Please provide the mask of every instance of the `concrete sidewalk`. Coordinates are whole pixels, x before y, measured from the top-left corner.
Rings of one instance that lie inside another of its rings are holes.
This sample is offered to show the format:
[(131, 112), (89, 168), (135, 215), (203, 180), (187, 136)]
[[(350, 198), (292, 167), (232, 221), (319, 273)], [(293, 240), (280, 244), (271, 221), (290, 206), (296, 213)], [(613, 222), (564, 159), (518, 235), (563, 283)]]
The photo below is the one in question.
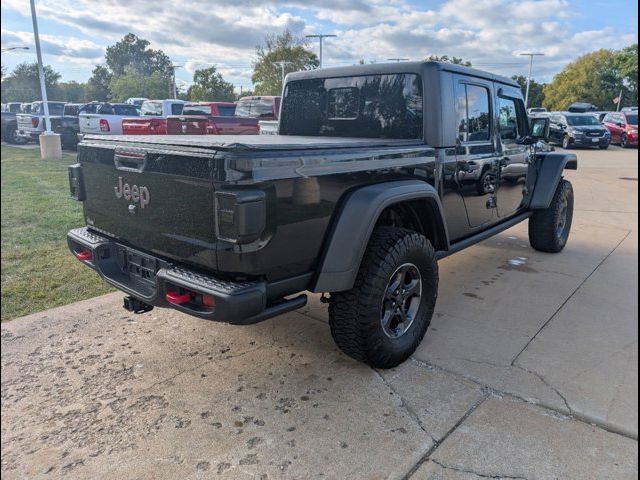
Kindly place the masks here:
[(412, 359), (396, 369), (377, 372), (344, 356), (335, 347), (328, 331), (326, 309), (315, 296), (306, 308), (254, 326), (238, 327), (211, 323), (162, 309), (138, 317), (121, 310), (121, 294), (112, 294), (2, 324), (2, 478), (17, 478), (358, 478), (468, 479), (487, 478), (637, 478), (637, 151), (579, 151), (580, 170), (568, 174), (576, 189), (577, 207), (573, 233), (566, 251), (559, 255), (542, 254), (529, 248), (524, 224), (441, 262), (441, 290), (432, 327)]

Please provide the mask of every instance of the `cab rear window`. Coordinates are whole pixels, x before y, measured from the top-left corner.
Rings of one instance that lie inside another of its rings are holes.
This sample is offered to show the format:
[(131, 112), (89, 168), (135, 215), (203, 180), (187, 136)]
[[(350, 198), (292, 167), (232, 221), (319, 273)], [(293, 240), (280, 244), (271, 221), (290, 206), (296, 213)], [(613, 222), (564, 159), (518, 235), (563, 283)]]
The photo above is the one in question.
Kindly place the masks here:
[(423, 117), (423, 103), (422, 82), (419, 74), (401, 74), (375, 75), (297, 80), (288, 82), (284, 92), (280, 130), (280, 135), (331, 136), (369, 138), (422, 139)]

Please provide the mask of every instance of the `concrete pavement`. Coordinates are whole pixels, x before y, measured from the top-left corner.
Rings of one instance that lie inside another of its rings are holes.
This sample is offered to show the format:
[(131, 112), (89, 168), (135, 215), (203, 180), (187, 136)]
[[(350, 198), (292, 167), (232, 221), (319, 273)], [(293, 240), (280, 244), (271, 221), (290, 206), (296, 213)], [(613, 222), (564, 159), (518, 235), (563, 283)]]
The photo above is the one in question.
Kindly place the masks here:
[(609, 151), (579, 151), (580, 170), (566, 173), (576, 190), (576, 212), (570, 244), (560, 256), (537, 253), (528, 246), (525, 223), (441, 262), (441, 289), (432, 327), (412, 359), (396, 369), (378, 372), (347, 358), (335, 348), (326, 325), (326, 308), (315, 297), (305, 309), (250, 327), (236, 327), (212, 323), (161, 309), (137, 317), (120, 309), (121, 294), (114, 294), (18, 319), (2, 325), (2, 478), (411, 478), (415, 479), (540, 478), (637, 478), (637, 151), (613, 148)]

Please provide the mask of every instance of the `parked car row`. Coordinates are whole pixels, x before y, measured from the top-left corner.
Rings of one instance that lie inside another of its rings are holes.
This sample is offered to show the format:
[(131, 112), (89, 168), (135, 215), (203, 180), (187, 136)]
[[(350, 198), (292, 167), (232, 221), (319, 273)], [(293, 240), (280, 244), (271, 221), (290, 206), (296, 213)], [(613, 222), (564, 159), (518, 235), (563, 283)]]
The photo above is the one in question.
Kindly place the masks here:
[(530, 108), (527, 112), (530, 118), (542, 117), (550, 117), (550, 142), (561, 145), (566, 149), (577, 147), (595, 147), (606, 150), (610, 144), (618, 144), (624, 148), (638, 147), (638, 118), (637, 107), (626, 107), (617, 112), (598, 111), (592, 104), (580, 103), (574, 103), (569, 111), (549, 112), (543, 108)]
[[(62, 147), (73, 148), (86, 135), (256, 135), (260, 133), (259, 121), (277, 122), (280, 105), (280, 96), (253, 96), (241, 98), (238, 102), (188, 102), (176, 99), (158, 100), (131, 98), (124, 103), (93, 102), (82, 104), (59, 102), (48, 102), (51, 130), (61, 135)], [(44, 105), (41, 101), (28, 104), (15, 103), (3, 104), (3, 139), (11, 143), (24, 143), (37, 139), (45, 130)]]

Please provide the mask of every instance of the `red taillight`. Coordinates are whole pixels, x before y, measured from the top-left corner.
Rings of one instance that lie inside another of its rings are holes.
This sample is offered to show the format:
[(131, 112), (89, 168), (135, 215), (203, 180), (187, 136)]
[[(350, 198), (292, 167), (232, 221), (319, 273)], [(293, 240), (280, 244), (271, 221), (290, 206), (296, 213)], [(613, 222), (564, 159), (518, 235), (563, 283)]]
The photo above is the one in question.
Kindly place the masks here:
[(179, 305), (186, 303), (190, 301), (192, 297), (192, 292), (188, 292), (184, 294), (181, 294), (177, 292), (170, 292), (166, 293), (165, 298), (169, 303)]
[(109, 122), (105, 119), (100, 119), (100, 123), (99, 121), (100, 127), (100, 131), (104, 132), (108, 132), (110, 131), (110, 127)]
[(90, 261), (94, 258), (93, 257), (92, 251), (83, 249), (83, 250), (76, 251), (75, 254), (76, 258), (81, 261)]
[(213, 120), (214, 119), (209, 119), (206, 128), (206, 133), (209, 134), (218, 135), (219, 133), (218, 127), (216, 125)]
[(202, 303), (204, 306), (212, 308), (215, 307), (215, 298), (209, 295), (202, 295)]
[(34, 128), (38, 127), (39, 123), (39, 118), (37, 117), (32, 117), (31, 121), (32, 125)]

